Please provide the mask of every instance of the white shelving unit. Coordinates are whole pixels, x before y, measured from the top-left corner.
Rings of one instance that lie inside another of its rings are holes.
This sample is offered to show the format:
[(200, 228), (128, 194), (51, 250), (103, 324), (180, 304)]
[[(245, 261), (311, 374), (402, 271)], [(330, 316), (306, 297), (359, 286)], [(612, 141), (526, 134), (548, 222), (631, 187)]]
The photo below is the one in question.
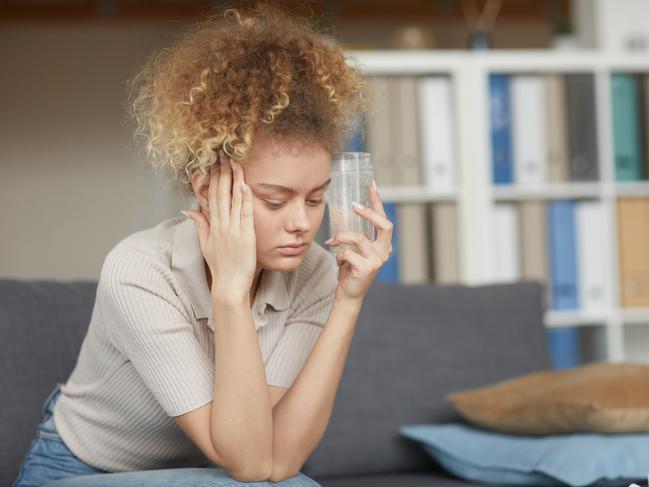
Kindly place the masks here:
[[(608, 361), (622, 361), (626, 359), (624, 331), (626, 326), (649, 326), (649, 309), (635, 309), (621, 308), (619, 303), (616, 199), (622, 196), (649, 196), (649, 182), (616, 182), (613, 154), (613, 139), (611, 119), (610, 76), (615, 72), (649, 73), (649, 57), (630, 55), (610, 56), (597, 51), (550, 51), (532, 50), (487, 52), (414, 50), (410, 51), (347, 51), (348, 63), (360, 68), (368, 75), (444, 75), (450, 78), (454, 96), (453, 103), (456, 127), (458, 187), (455, 192), (441, 194), (422, 188), (380, 187), (384, 201), (401, 203), (451, 201), (458, 205), (460, 279), (465, 284), (476, 285), (494, 282), (495, 270), (492, 266), (494, 207), (498, 202), (511, 201), (567, 199), (596, 199), (604, 203), (611, 264), (611, 308), (598, 315), (585, 314), (578, 311), (547, 311), (545, 318), (547, 327), (582, 326), (596, 326), (605, 328)], [(496, 185), (492, 184), (488, 80), (492, 73), (524, 74), (571, 73), (593, 73), (595, 88), (600, 181), (595, 182), (556, 183), (534, 188)], [(649, 361), (649, 339), (645, 345)]]

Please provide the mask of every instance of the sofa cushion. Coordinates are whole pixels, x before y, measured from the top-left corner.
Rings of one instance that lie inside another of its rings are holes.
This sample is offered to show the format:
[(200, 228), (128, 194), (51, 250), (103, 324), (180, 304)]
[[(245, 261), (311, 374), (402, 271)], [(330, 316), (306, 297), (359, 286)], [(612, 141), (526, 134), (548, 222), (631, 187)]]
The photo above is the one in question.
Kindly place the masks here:
[(351, 476), (333, 477), (313, 478), (323, 487), (483, 487), (484, 483), (470, 482), (453, 477), (445, 473), (422, 471), (420, 472), (409, 472), (390, 474), (351, 475)]
[(0, 376), (0, 390), (5, 391), (0, 397), (0, 436), (3, 440), (0, 444), (0, 485), (11, 485), (17, 476), (19, 467), (35, 433), (36, 426), (41, 421), (41, 409), (44, 401), (55, 385), (66, 381), (73, 368), (89, 323), (94, 303), (97, 283), (92, 281), (60, 282), (1, 279), (0, 287), (0, 368), (3, 372)]
[(649, 434), (609, 435), (586, 433), (567, 435), (553, 435), (542, 437), (510, 435), (485, 430), (461, 423), (423, 424), (404, 425), (399, 429), (403, 435), (420, 443), (428, 454), (452, 473), (466, 480), (498, 485), (546, 486), (562, 487), (566, 485), (576, 487), (591, 485), (618, 487), (646, 478), (647, 472), (646, 446), (649, 441)]
[(554, 370), (538, 372), (474, 389), (454, 392), (448, 396), (450, 400), (467, 421), (492, 430), (514, 434), (540, 435), (585, 432), (614, 433), (649, 432), (649, 364), (629, 363), (596, 363), (565, 370)]
[(447, 422), (462, 419), (445, 397), (450, 391), (480, 386), (526, 373), (551, 368), (546, 333), (543, 322), (542, 285), (535, 281), (479, 286), (375, 283), (369, 290), (357, 323), (328, 427), (321, 441), (307, 460), (302, 471), (309, 476), (369, 474), (423, 470), (433, 463), (419, 446), (400, 436), (398, 429), (402, 424)]

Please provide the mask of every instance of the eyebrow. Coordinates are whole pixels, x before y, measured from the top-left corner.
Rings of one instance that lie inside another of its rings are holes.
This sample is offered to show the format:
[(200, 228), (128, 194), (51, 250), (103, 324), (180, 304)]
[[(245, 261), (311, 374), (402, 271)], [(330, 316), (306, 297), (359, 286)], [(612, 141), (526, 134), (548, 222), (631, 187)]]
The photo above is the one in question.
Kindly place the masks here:
[[(259, 188), (272, 190), (279, 191), (285, 193), (294, 194), (297, 192), (294, 189), (279, 185), (266, 183), (261, 183), (257, 184), (258, 189)], [(309, 192), (312, 192), (321, 189), (327, 186), (331, 182), (331, 178), (330, 178), (319, 186), (314, 188)]]

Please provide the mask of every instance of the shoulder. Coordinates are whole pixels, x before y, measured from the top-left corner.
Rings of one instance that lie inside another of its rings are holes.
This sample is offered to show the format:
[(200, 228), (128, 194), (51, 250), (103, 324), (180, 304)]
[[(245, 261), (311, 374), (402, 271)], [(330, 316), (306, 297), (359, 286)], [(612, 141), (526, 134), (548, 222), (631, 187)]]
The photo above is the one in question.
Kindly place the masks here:
[(151, 228), (135, 232), (122, 239), (109, 251), (104, 260), (100, 273), (98, 291), (114, 300), (121, 300), (128, 296), (140, 294), (143, 292), (157, 295), (175, 303), (175, 297), (171, 267), (171, 238), (173, 234), (173, 226), (179, 219), (168, 219)]

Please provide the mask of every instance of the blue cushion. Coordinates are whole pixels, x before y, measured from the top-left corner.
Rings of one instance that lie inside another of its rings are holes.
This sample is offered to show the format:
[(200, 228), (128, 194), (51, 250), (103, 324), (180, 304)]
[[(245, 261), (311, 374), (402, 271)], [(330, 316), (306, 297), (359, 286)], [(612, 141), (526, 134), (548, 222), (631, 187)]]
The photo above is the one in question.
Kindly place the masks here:
[(597, 434), (591, 433), (544, 436), (527, 436), (509, 435), (477, 428), (461, 423), (423, 424), (404, 425), (399, 428), (400, 435), (420, 442), (426, 452), (448, 471), (464, 479), (498, 485), (577, 486), (595, 485), (625, 486), (646, 478), (649, 471), (649, 434)]

